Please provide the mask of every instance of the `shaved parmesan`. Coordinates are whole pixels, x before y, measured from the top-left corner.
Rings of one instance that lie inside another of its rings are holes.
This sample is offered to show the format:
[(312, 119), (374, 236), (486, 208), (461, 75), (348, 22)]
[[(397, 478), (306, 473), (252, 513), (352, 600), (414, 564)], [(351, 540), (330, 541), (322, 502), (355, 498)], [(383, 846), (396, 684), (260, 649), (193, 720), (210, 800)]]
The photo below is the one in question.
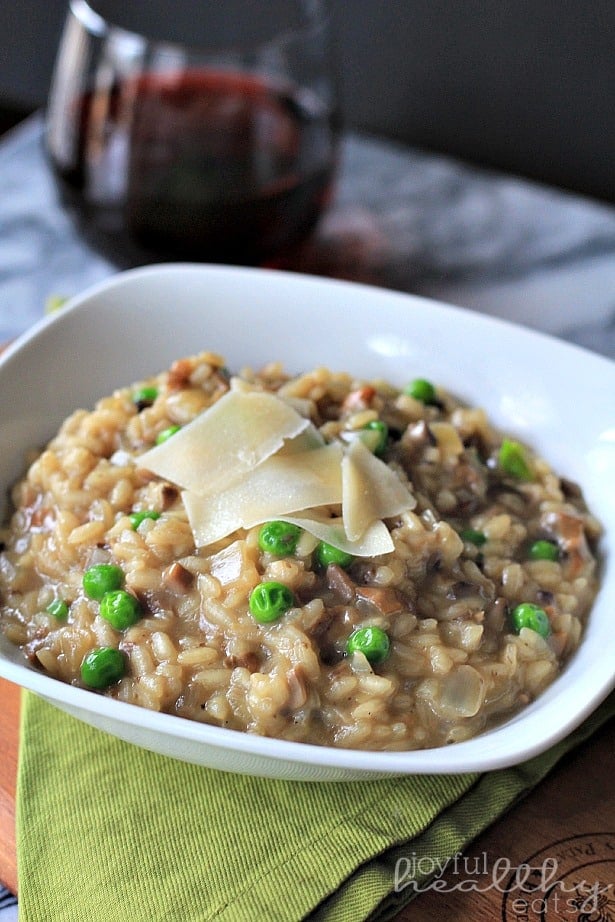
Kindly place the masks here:
[(371, 453), (361, 440), (355, 440), (349, 444), (342, 461), (342, 489), (343, 521), (346, 534), (351, 541), (357, 541), (375, 521), (392, 517), (415, 507), (416, 500), (394, 471), (386, 464)]
[[(371, 452), (360, 437), (343, 446), (341, 442), (326, 444), (320, 431), (283, 399), (234, 379), (231, 390), (171, 438), (138, 457), (137, 465), (179, 486), (197, 547), (206, 547), (237, 532), (278, 518), (299, 525), (305, 532), (355, 556), (370, 557), (388, 553), (395, 548), (384, 520), (415, 507), (415, 499), (397, 474)], [(236, 558), (221, 556), (221, 572), (225, 578)], [(331, 507), (341, 509), (341, 517), (330, 518)]]
[(228, 392), (208, 409), (166, 441), (146, 452), (137, 459), (137, 464), (193, 493), (204, 496), (224, 489), (277, 452), (287, 439), (293, 439), (309, 426), (309, 420), (302, 417), (285, 402), (266, 392), (233, 390)]
[(325, 515), (319, 510), (312, 509), (308, 512), (296, 516), (281, 515), (277, 517), (282, 521), (289, 522), (300, 527), (320, 540), (332, 545), (354, 556), (363, 557), (373, 557), (388, 553), (394, 550), (394, 544), (388, 529), (382, 521), (374, 521), (357, 540), (351, 540), (345, 530), (342, 517), (332, 518)]
[(225, 489), (205, 497), (186, 490), (182, 496), (197, 546), (206, 546), (234, 532), (239, 528), (248, 528), (266, 521), (280, 518), (282, 514), (294, 512), (308, 508), (341, 503), (342, 495), (341, 463), (343, 450), (337, 442), (320, 448), (287, 454), (280, 452), (266, 460)]
[(278, 452), (278, 456), (289, 456), (298, 453), (310, 451), (324, 446), (326, 443), (320, 431), (310, 422), (305, 430), (294, 438), (287, 440)]

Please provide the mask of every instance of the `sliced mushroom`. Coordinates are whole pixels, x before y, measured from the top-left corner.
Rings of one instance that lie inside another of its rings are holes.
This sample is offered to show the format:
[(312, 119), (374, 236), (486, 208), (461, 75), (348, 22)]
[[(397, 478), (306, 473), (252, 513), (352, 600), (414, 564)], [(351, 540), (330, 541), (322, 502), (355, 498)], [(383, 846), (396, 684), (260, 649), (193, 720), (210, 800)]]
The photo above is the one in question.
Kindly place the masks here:
[(179, 490), (173, 484), (167, 483), (161, 484), (161, 507), (163, 510), (167, 510), (172, 507), (179, 497)]
[(247, 669), (251, 674), (259, 670), (261, 663), (260, 657), (254, 652), (248, 652), (241, 655), (234, 655), (226, 657), (224, 661), (224, 665), (232, 669), (238, 667)]
[(560, 548), (566, 556), (563, 565), (567, 577), (573, 579), (579, 575), (587, 564), (593, 560), (586, 538), (584, 524), (581, 518), (566, 512), (547, 512), (541, 518), (541, 525), (550, 536), (556, 540)]
[(166, 586), (173, 592), (178, 594), (182, 594), (192, 586), (193, 582), (193, 574), (188, 571), (183, 565), (176, 561), (166, 568), (163, 575), (163, 580)]
[(389, 587), (367, 586), (356, 586), (356, 598), (361, 601), (366, 601), (373, 605), (384, 615), (389, 615), (395, 612), (402, 610), (406, 604), (402, 599), (396, 589)]
[(341, 597), (344, 602), (352, 602), (355, 596), (356, 585), (347, 573), (339, 566), (335, 564), (330, 564), (327, 568), (326, 574), (327, 586)]
[(327, 586), (339, 595), (345, 603), (351, 603), (355, 601), (369, 603), (378, 609), (381, 614), (388, 615), (399, 611), (408, 606), (407, 601), (403, 599), (396, 589), (389, 587), (357, 585), (343, 569), (336, 565), (330, 565), (327, 569)]

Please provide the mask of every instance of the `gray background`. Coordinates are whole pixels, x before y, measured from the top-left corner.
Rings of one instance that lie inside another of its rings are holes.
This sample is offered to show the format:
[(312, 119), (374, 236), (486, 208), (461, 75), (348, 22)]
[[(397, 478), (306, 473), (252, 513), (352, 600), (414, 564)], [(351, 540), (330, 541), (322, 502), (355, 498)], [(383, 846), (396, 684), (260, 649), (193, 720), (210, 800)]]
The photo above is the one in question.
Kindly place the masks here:
[[(410, 0), (330, 0), (336, 28), (343, 114), (347, 125), (462, 158), (615, 201), (614, 157), (615, 139), (615, 2), (609, 0)], [(0, 0), (0, 103), (25, 111), (43, 105), (66, 6), (66, 0)], [(182, 0), (168, 0), (174, 16), (181, 16)], [(149, 2), (145, 0), (125, 0), (126, 4)]]

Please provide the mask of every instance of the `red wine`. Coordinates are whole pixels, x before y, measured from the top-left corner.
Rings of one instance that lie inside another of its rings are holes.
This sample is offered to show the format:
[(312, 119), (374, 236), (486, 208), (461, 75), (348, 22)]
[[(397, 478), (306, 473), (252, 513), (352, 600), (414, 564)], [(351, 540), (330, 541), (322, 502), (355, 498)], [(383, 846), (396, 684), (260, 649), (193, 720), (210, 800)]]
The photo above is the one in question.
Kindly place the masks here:
[(195, 70), (169, 74), (148, 74), (81, 95), (64, 115), (66, 125), (50, 125), (48, 140), (52, 162), (64, 184), (69, 204), (79, 212), (85, 226), (121, 253), (134, 242), (162, 257), (254, 264), (278, 255), (301, 241), (313, 227), (330, 193), (335, 157), (335, 118), (310, 93), (293, 91), (252, 76), (232, 72)]

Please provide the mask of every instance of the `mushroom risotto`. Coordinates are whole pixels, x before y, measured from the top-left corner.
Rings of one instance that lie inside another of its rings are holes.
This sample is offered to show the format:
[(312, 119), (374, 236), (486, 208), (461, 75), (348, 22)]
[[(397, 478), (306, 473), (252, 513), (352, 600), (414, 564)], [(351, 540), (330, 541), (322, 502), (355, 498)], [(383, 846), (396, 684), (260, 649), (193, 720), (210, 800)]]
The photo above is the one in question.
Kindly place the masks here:
[(176, 361), (169, 370), (101, 399), (94, 409), (73, 412), (12, 491), (13, 508), (0, 555), (1, 629), (34, 666), (56, 678), (134, 704), (202, 722), (283, 739), (349, 748), (400, 750), (433, 747), (469, 738), (521, 709), (554, 680), (579, 643), (597, 587), (596, 545), (601, 531), (574, 484), (558, 476), (526, 446), (494, 429), (481, 409), (467, 407), (434, 383), (418, 377), (401, 388), (319, 368), (292, 378), (277, 364), (231, 376), (220, 356), (204, 353)]

